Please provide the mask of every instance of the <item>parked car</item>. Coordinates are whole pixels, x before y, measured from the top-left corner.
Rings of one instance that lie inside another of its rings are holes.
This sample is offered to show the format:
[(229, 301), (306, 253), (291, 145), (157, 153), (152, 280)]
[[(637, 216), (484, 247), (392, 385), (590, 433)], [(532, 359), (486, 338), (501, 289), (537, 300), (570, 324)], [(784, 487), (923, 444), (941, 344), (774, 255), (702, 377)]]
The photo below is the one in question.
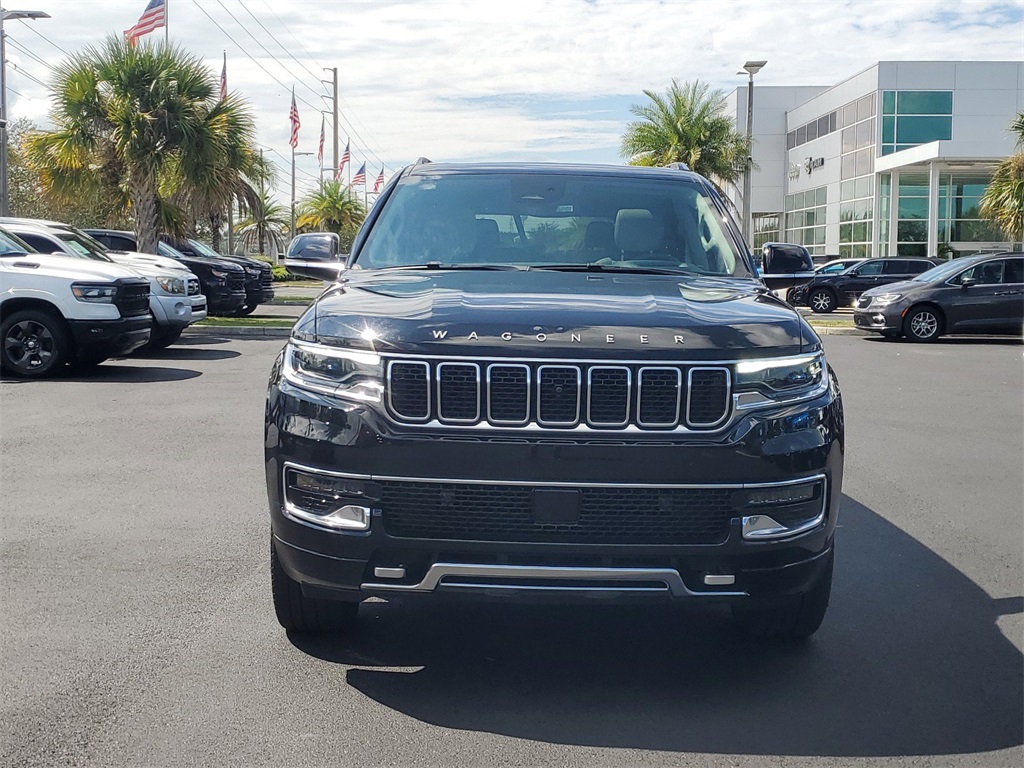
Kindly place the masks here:
[(187, 326), (205, 318), (207, 314), (205, 301), (200, 293), (199, 280), (196, 275), (185, 269), (178, 262), (156, 258), (144, 254), (110, 252), (103, 245), (75, 227), (59, 222), (32, 219), (0, 218), (0, 224), (39, 252), (60, 252), (83, 259), (105, 259), (126, 266), (150, 281), (150, 310), (153, 325), (147, 348), (162, 349), (177, 341)]
[(235, 313), (241, 316), (252, 314), (258, 305), (270, 302), (275, 298), (272, 267), (268, 262), (244, 256), (220, 254), (209, 246), (194, 239), (173, 239), (165, 237), (165, 241), (187, 256), (204, 257), (229, 261), (243, 267), (246, 273), (246, 303)]
[(401, 171), (379, 199), (343, 262), (322, 260), (318, 276), (336, 280), (299, 319), (271, 372), (263, 440), (270, 511), (272, 594), (278, 620), (288, 631), (317, 632), (350, 626), (364, 597), (405, 595), (418, 599), (451, 593), (511, 599), (659, 599), (729, 603), (740, 626), (757, 637), (804, 638), (818, 629), (828, 606), (843, 472), (844, 426), (840, 392), (817, 335), (798, 311), (770, 293), (807, 278), (792, 269), (804, 262), (769, 254), (759, 274), (739, 228), (711, 182), (680, 169), (542, 164), (420, 164)]
[(937, 261), (921, 258), (876, 258), (868, 259), (837, 274), (824, 274), (816, 276), (805, 288), (806, 303), (816, 313), (830, 313), (840, 306), (852, 306), (861, 294), (870, 289), (891, 283), (909, 279), (930, 269), (936, 265)]
[(85, 258), (33, 252), (31, 246), (0, 228), (0, 368), (5, 374), (25, 378), (39, 378), (56, 373), (67, 363), (83, 366), (95, 365), (111, 357), (125, 355), (148, 343), (151, 331), (149, 308), (149, 281), (128, 268), (104, 258)]
[[(186, 256), (162, 240), (157, 246), (158, 254), (182, 264), (197, 275), (211, 315), (234, 315), (246, 303), (245, 282), (245, 271), (241, 266), (222, 259), (212, 259), (204, 257)], [(135, 251), (138, 243), (135, 233), (129, 231), (89, 228), (84, 231), (113, 251)]]
[[(864, 261), (864, 258), (842, 258), (828, 261), (814, 267), (814, 272), (818, 275), (824, 276), (840, 274), (849, 268)], [(805, 306), (807, 298), (807, 285), (802, 285), (788, 290), (786, 294), (786, 299), (792, 306)]]
[(1024, 325), (1024, 252), (1006, 252), (998, 254), (986, 254), (957, 258), (918, 275), (912, 279), (868, 290), (862, 294), (855, 309), (854, 322), (857, 327), (878, 332), (889, 338), (904, 336), (915, 341), (932, 341), (947, 333), (1021, 333)]
[[(301, 233), (290, 241), (283, 260), (287, 271), (293, 275), (321, 279), (325, 265), (339, 265), (347, 255), (340, 252), (340, 238), (336, 233), (328, 232)], [(330, 268), (326, 274), (331, 274)]]

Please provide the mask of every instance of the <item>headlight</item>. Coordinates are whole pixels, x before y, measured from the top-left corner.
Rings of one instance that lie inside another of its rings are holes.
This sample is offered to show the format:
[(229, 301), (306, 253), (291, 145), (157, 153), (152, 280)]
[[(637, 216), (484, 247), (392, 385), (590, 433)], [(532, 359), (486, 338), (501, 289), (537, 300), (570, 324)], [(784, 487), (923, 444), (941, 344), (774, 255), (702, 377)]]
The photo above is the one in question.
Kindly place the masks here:
[(215, 277), (223, 280), (229, 278), (229, 273), (227, 272), (215, 270), (211, 270), (211, 274)]
[(72, 285), (72, 291), (77, 300), (85, 302), (96, 303), (112, 303), (117, 290), (117, 286), (104, 284), (93, 284), (77, 283)]
[(824, 355), (818, 354), (783, 358), (748, 360), (736, 363), (735, 386), (737, 394), (737, 407), (742, 408), (755, 408), (817, 397), (827, 390), (829, 383)]
[(260, 270), (246, 267), (245, 270), (249, 276), (258, 276), (261, 274)]
[(300, 388), (351, 400), (377, 403), (381, 402), (384, 389), (383, 382), (383, 367), (380, 356), (373, 352), (342, 349), (316, 344), (291, 341), (286, 348), (282, 373), (286, 380)]
[(874, 296), (871, 297), (871, 306), (885, 306), (894, 303), (902, 298), (901, 294), (888, 293)]
[(172, 294), (185, 294), (185, 285), (183, 279), (176, 277), (162, 276), (156, 278), (159, 287), (166, 292)]

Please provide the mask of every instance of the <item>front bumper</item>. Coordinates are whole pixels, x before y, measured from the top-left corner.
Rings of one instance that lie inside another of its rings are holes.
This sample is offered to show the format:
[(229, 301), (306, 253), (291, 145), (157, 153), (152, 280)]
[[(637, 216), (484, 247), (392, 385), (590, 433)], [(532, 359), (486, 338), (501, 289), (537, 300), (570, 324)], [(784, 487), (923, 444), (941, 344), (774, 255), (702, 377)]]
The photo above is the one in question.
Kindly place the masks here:
[(246, 304), (247, 296), (244, 290), (233, 290), (226, 285), (214, 286), (204, 285), (203, 287), (207, 302), (208, 312), (212, 314), (225, 314), (235, 312)]
[[(530, 440), (498, 433), (482, 437), (397, 428), (370, 408), (324, 399), (277, 380), (269, 390), (266, 428), (266, 475), (274, 545), (284, 569), (309, 595), (345, 600), (400, 593), (419, 595), (450, 594), (531, 599), (619, 598), (624, 599), (706, 599), (729, 602), (769, 602), (807, 591), (820, 574), (831, 548), (841, 494), (844, 444), (841, 399), (832, 391), (816, 400), (764, 414), (746, 414), (724, 433), (680, 439), (571, 439), (553, 435)], [(420, 538), (390, 534), (385, 523), (388, 510), (374, 508), (367, 531), (327, 530), (286, 513), (283, 501), (285, 464), (323, 470), (370, 482), (407, 481), (541, 486), (565, 489), (597, 485), (629, 489), (690, 485), (708, 488), (782, 484), (811, 476), (824, 478), (823, 520), (809, 530), (780, 540), (744, 540), (739, 512), (730, 522), (727, 537), (715, 544), (597, 543)]]
[(901, 303), (897, 303), (876, 307), (872, 306), (860, 307), (859, 302), (854, 312), (854, 325), (858, 328), (885, 333), (892, 333), (901, 332), (903, 325), (903, 313), (907, 305)]
[(151, 332), (151, 317), (148, 314), (134, 317), (122, 318), (115, 320), (70, 320), (69, 324), (80, 357), (119, 357), (124, 356), (143, 346), (149, 341)]
[(208, 315), (208, 306), (206, 296), (200, 293), (189, 297), (191, 305), (191, 322), (195, 323), (205, 319)]
[(189, 297), (183, 294), (179, 295), (150, 294), (150, 310), (157, 325), (172, 329), (183, 328), (199, 319), (193, 317), (193, 297)]

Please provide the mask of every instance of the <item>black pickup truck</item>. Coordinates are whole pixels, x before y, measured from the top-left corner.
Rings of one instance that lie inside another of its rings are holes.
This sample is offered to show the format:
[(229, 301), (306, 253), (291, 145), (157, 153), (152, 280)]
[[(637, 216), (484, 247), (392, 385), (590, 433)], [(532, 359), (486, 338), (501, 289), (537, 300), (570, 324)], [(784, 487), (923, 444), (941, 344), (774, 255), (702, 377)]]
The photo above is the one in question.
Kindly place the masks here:
[(369, 596), (463, 596), (517, 600), (609, 599), (722, 602), (730, 605), (740, 627), (758, 637), (804, 638), (818, 630), (829, 601), (843, 469), (844, 429), (841, 396), (817, 336), (796, 310), (770, 293), (810, 278), (775, 262), (756, 265), (724, 203), (708, 180), (684, 170), (608, 166), (418, 164), (397, 174), (369, 215), (347, 256), (317, 272), (335, 281), (301, 317), (273, 367), (266, 406), (265, 462), (271, 521), (271, 582), (277, 618), (295, 632), (339, 631), (356, 620), (359, 601)]

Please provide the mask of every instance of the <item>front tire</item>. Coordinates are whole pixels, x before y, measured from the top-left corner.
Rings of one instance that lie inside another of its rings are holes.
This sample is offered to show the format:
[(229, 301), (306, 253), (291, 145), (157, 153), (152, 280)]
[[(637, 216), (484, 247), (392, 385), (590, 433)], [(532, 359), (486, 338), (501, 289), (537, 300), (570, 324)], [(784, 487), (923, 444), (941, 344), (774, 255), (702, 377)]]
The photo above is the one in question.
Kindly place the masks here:
[(829, 604), (833, 577), (834, 549), (829, 554), (824, 570), (818, 580), (809, 591), (782, 605), (768, 608), (755, 608), (733, 607), (733, 618), (743, 633), (756, 639), (778, 641), (800, 641), (813, 635), (821, 625)]
[(154, 323), (151, 326), (151, 334), (149, 342), (142, 348), (145, 350), (153, 351), (163, 349), (178, 341), (183, 331), (183, 328), (164, 328)]
[(359, 603), (355, 602), (345, 602), (305, 597), (302, 592), (301, 585), (290, 577), (285, 571), (277, 555), (276, 547), (271, 543), (271, 583), (273, 600), (277, 618), (281, 626), (286, 630), (301, 634), (320, 634), (330, 632), (341, 632), (352, 628), (356, 621)]
[(943, 332), (943, 320), (935, 308), (928, 306), (915, 308), (907, 314), (904, 323), (904, 333), (908, 339), (921, 342), (930, 342), (936, 340)]
[(41, 378), (60, 370), (72, 355), (72, 341), (63, 320), (51, 312), (35, 309), (26, 309), (13, 313), (0, 324), (0, 367), (5, 372), (21, 378)]
[(831, 290), (824, 288), (819, 288), (811, 292), (808, 297), (808, 306), (816, 313), (830, 313), (836, 309), (837, 301), (835, 294)]

